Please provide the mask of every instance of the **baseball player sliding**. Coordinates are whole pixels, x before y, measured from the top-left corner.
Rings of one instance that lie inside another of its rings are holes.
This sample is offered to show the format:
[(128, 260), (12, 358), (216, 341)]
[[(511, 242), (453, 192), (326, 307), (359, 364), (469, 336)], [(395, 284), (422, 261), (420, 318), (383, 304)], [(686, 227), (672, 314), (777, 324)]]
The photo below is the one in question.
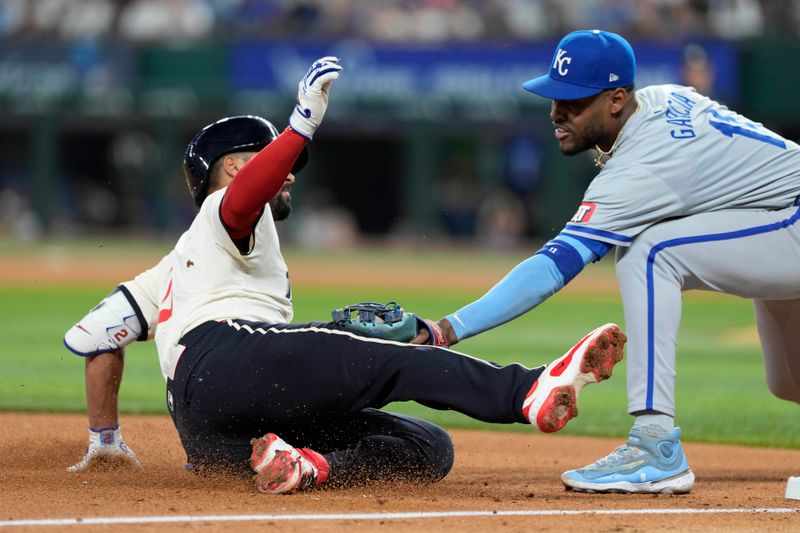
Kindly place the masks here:
[(600, 171), (587, 190), (576, 213), (560, 232), (532, 257), (522, 262), (480, 299), (437, 322), (451, 344), (515, 318), (538, 305), (574, 278), (584, 267), (616, 248), (616, 266), (630, 342), (628, 353), (628, 409), (636, 418), (627, 442), (591, 465), (563, 473), (562, 480), (569, 489), (600, 492), (686, 493), (693, 489), (694, 477), (681, 448), (680, 431), (674, 424), (676, 339), (681, 313), (681, 291), (694, 289), (718, 291), (754, 299), (769, 388), (779, 398), (800, 403), (800, 277), (800, 207), (800, 146), (685, 86), (671, 85), (653, 86), (634, 91), (636, 63), (631, 45), (617, 34), (596, 30), (571, 32), (558, 44), (548, 73), (523, 84), (524, 89), (552, 100), (550, 116), (561, 152), (569, 156), (595, 148)]
[(292, 185), (307, 158), (306, 147), (325, 115), (330, 88), (342, 69), (335, 57), (316, 60), (301, 82), (289, 127), (280, 134), (264, 118), (249, 116), (226, 118), (206, 127), (190, 142), (184, 158), (185, 175), (200, 212), (175, 246), (155, 267), (122, 284), (67, 333), (64, 344), (72, 351), (85, 357), (90, 444), (82, 461), (69, 469), (77, 472), (110, 455), (139, 464), (132, 450), (124, 444), (118, 420), (117, 397), (123, 366), (123, 350), (132, 340), (154, 338), (166, 386), (167, 405), (190, 463), (195, 471), (221, 470), (254, 474), (257, 488), (266, 493), (286, 493), (323, 485), (336, 487), (376, 480), (438, 481), (448, 473), (453, 463), (453, 445), (446, 431), (426, 421), (378, 410), (390, 402), (412, 400), (434, 408), (456, 410), (479, 420), (500, 423), (530, 423), (543, 432), (557, 431), (577, 413), (577, 396), (584, 385), (609, 378), (622, 353), (625, 337), (613, 323), (597, 328), (549, 366), (530, 369), (517, 363), (502, 367), (446, 349), (442, 332), (435, 323), (420, 320), (406, 340), (425, 330), (434, 343), (424, 346), (365, 336), (338, 322), (290, 324), (293, 315), (287, 266), (281, 253), (274, 223), (290, 215)]

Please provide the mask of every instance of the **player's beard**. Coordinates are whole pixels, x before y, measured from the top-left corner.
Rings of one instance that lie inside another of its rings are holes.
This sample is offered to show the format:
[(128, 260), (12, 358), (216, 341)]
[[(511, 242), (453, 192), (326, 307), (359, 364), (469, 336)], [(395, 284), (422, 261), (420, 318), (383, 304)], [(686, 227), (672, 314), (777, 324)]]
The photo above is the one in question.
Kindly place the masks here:
[(284, 185), (269, 203), (273, 218), (276, 221), (285, 220), (291, 212), (292, 207), (291, 202), (291, 187)]
[(567, 138), (572, 140), (571, 144), (566, 146), (562, 143), (559, 148), (563, 155), (574, 155), (595, 147), (603, 141), (604, 135), (599, 125), (595, 124), (589, 124), (581, 135), (571, 129), (571, 135)]

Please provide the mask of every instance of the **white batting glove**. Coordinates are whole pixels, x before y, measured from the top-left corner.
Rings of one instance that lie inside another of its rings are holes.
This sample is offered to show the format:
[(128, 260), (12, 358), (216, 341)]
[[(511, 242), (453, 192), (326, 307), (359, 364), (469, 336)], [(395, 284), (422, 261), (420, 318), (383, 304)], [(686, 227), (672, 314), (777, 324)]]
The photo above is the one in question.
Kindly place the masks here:
[(333, 80), (337, 79), (342, 68), (338, 63), (339, 59), (331, 56), (326, 56), (314, 62), (298, 85), (297, 103), (289, 119), (290, 128), (310, 140), (319, 126), (326, 111), (328, 103), (329, 91)]
[(134, 453), (125, 443), (122, 439), (120, 425), (115, 426), (98, 430), (89, 429), (89, 441), (85, 455), (81, 461), (67, 468), (68, 472), (81, 472), (87, 469), (94, 463), (109, 459), (116, 461), (126, 462), (135, 467), (139, 468), (143, 467)]

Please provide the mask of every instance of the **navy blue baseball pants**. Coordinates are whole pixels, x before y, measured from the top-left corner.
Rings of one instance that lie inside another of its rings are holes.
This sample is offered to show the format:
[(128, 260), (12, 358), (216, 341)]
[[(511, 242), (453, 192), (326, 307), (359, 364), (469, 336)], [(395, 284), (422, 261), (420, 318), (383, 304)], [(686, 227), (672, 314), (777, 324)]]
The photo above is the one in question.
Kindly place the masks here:
[(169, 408), (190, 463), (201, 469), (249, 472), (250, 439), (274, 432), (294, 447), (308, 447), (324, 455), (331, 466), (329, 485), (348, 485), (369, 480), (404, 480), (436, 481), (447, 474), (453, 463), (453, 445), (446, 431), (427, 421), (377, 410), (391, 402), (412, 400), (435, 409), (453, 409), (481, 421), (500, 423), (528, 422), (521, 413), (524, 397), (544, 368), (530, 369), (518, 364), (501, 366), (445, 349), (364, 338), (331, 323), (287, 324), (274, 325), (237, 320), (205, 323), (186, 334), (180, 343), (186, 347), (167, 390)]

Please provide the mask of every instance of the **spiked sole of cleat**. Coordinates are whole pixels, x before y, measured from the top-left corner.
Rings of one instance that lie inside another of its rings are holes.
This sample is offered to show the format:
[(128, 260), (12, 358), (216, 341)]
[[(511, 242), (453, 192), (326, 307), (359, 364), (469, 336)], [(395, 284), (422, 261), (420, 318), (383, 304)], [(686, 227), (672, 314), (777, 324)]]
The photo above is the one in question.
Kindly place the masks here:
[(617, 326), (613, 326), (597, 338), (592, 345), (588, 347), (581, 363), (581, 373), (586, 374), (590, 373), (594, 376), (596, 381), (603, 381), (608, 379), (612, 376), (614, 365), (622, 360), (624, 346), (627, 338), (620, 330)]
[(606, 324), (587, 335), (566, 354), (546, 367), (523, 401), (522, 414), (541, 431), (547, 433), (558, 431), (566, 425), (569, 420), (578, 416), (577, 397), (585, 385), (610, 379), (615, 364), (622, 360), (624, 346), (627, 339), (616, 324)]
[(257, 472), (263, 467), (264, 455), (269, 445), (266, 439), (262, 438), (254, 439), (249, 442), (253, 447), (253, 448), (249, 462), (252, 469)]
[(548, 397), (543, 403), (540, 409), (537, 419), (537, 425), (542, 432), (549, 433), (558, 431), (564, 427), (570, 420), (578, 415), (577, 398), (575, 387), (570, 385), (553, 388)]
[(289, 481), (291, 475), (298, 466), (297, 461), (292, 457), (291, 453), (285, 450), (280, 450), (275, 453), (275, 457), (255, 476), (256, 487), (259, 492), (271, 494), (289, 492), (289, 490), (281, 490), (281, 485)]

